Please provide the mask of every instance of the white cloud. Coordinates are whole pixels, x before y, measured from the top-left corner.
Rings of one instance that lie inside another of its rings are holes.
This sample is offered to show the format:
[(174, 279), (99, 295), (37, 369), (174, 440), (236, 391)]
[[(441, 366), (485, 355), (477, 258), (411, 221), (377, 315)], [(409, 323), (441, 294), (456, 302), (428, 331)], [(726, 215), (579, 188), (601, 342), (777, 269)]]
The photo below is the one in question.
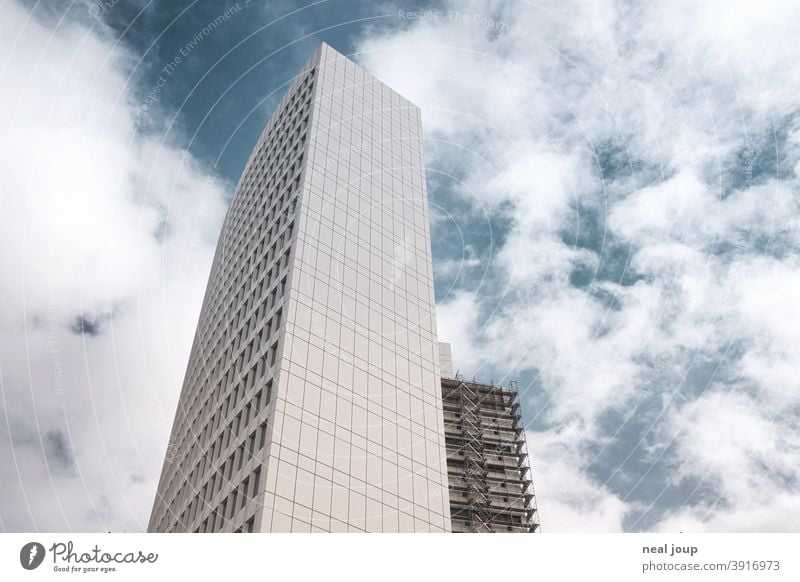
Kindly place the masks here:
[(769, 259), (755, 259), (732, 274), (731, 286), (739, 290), (735, 297), (737, 312), (741, 315), (740, 328), (748, 349), (737, 365), (738, 372), (758, 389), (763, 404), (769, 402), (771, 410), (790, 409), (800, 400), (800, 380), (796, 371), (800, 368), (800, 356), (795, 348), (800, 341), (800, 306), (797, 299), (800, 295), (800, 266), (796, 259), (780, 261)]
[(583, 461), (577, 451), (565, 445), (565, 442), (581, 440), (574, 427), (568, 427), (546, 434), (528, 432), (528, 447), (534, 461), (532, 468), (536, 495), (544, 532), (623, 532), (623, 522), (628, 510), (627, 504), (602, 485), (580, 471), (579, 467)]
[(467, 368), (468, 364), (475, 361), (480, 353), (480, 347), (472, 343), (469, 339), (477, 336), (478, 309), (475, 295), (471, 293), (460, 293), (450, 298), (448, 302), (437, 309), (437, 330), (439, 341), (451, 343), (453, 350), (453, 360), (454, 372), (465, 373), (473, 373), (473, 370)]
[(480, 267), (482, 263), (481, 259), (476, 254), (474, 247), (468, 243), (464, 243), (462, 257), (459, 259), (445, 259), (434, 262), (433, 267), (436, 277), (457, 278), (463, 274), (467, 274), (472, 270)]
[(676, 472), (680, 478), (694, 477), (705, 483), (716, 485), (719, 496), (712, 504), (707, 502), (694, 507), (682, 508), (659, 526), (664, 529), (723, 531), (788, 531), (797, 527), (797, 513), (782, 513), (787, 507), (796, 508), (800, 499), (796, 486), (800, 461), (800, 439), (795, 432), (786, 432), (776, 418), (763, 409), (757, 400), (743, 394), (715, 389), (672, 413), (670, 423), (682, 461)]
[(616, 234), (637, 245), (656, 244), (664, 240), (693, 240), (697, 237), (705, 238), (709, 236), (707, 225), (713, 218), (712, 212), (714, 201), (713, 197), (696, 176), (689, 172), (682, 172), (667, 180), (636, 192), (615, 207), (609, 218), (609, 226)]
[[(3, 403), (0, 480), (6, 484), (0, 507), (3, 530), (134, 531), (145, 528), (182, 377), (223, 211), (226, 186), (181, 147), (137, 131), (137, 108), (128, 77), (134, 57), (105, 37), (78, 22), (65, 22), (55, 31), (14, 2), (6, 2), (0, 20), (0, 62), (4, 63), (0, 106), (6, 113), (0, 146), (3, 163), (0, 262), (4, 275), (0, 280), (0, 336)], [(85, 327), (96, 327), (98, 335), (74, 333), (83, 316)]]
[(775, 533), (796, 531), (799, 525), (797, 516), (800, 515), (800, 495), (777, 491), (771, 499), (758, 503), (750, 503), (730, 509), (718, 506), (692, 508), (680, 511), (659, 524), (657, 530), (667, 532), (766, 532)]

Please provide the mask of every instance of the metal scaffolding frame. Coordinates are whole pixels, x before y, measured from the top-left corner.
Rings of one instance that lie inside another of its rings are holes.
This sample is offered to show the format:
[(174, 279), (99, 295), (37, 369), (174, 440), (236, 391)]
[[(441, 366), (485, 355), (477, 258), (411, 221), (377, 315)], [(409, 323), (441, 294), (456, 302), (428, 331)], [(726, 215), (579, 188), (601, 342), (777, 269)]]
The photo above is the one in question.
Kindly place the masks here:
[(481, 429), (480, 404), (479, 395), (472, 390), (470, 385), (461, 383), (460, 398), (462, 418), (462, 432), (464, 459), (464, 472), (467, 494), (467, 510), (471, 518), (471, 531), (478, 532), (495, 532), (492, 524), (491, 499), (489, 495), (488, 472), (484, 448), (483, 433)]
[(458, 374), (455, 379), (442, 378), (443, 409), (445, 413), (445, 435), (448, 452), (448, 471), (450, 483), (450, 500), (453, 531), (486, 532), (539, 532), (540, 526), (518, 392), (515, 385), (509, 388), (464, 381)]

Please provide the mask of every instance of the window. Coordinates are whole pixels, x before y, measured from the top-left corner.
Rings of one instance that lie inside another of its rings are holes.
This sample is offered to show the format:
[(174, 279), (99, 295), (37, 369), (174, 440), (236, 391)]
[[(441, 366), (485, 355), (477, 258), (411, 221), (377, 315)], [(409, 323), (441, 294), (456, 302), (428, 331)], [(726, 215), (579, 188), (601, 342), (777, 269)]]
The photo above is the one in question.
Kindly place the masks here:
[(255, 444), (256, 440), (256, 432), (254, 431), (250, 436), (248, 440), (248, 459), (252, 459), (254, 455)]
[(255, 471), (253, 477), (253, 490), (252, 497), (255, 498), (257, 497), (259, 493), (258, 488), (259, 490), (261, 468), (259, 466)]
[(266, 388), (266, 396), (263, 405), (265, 407), (269, 404), (271, 400), (273, 384), (273, 380), (269, 380), (267, 383)]
[(192, 522), (196, 519), (197, 515), (197, 511), (199, 504), (199, 498), (195, 497), (192, 502), (191, 506), (190, 517), (190, 521)]
[(240, 496), (241, 500), (241, 508), (244, 508), (247, 502), (248, 496), (248, 492), (249, 478), (245, 478), (242, 483), (240, 487), (241, 492)]

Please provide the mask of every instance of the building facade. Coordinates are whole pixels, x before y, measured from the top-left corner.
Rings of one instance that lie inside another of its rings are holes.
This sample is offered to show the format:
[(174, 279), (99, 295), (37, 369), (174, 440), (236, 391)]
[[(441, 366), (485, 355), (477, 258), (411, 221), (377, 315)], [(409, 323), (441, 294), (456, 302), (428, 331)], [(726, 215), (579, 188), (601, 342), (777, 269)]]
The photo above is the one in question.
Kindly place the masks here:
[(324, 43), (294, 79), (250, 156), (225, 219), (209, 279), (148, 530), (160, 532), (450, 532), (450, 511), (420, 114), (419, 109)]

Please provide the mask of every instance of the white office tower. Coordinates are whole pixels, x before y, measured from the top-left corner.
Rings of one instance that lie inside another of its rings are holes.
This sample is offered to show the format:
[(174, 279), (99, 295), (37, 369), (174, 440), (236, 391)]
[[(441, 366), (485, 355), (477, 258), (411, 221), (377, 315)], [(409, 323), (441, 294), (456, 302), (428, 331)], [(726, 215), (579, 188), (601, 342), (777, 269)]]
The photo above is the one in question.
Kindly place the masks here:
[(251, 155), (227, 214), (216, 252), (148, 530), (162, 532), (443, 532), (451, 529), (430, 246), (419, 109), (324, 43), (291, 85)]

